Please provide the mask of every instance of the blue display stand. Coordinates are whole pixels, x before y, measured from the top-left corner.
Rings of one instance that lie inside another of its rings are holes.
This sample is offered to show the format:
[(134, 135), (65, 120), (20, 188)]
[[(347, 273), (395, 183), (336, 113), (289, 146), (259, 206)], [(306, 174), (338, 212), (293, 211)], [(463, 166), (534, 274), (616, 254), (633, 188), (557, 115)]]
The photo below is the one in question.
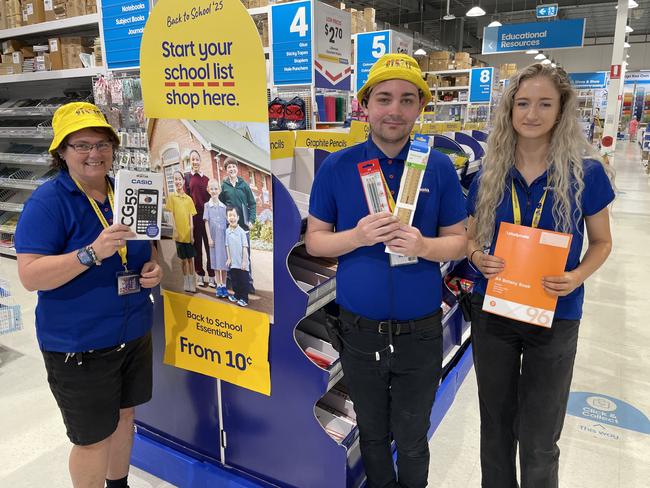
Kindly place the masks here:
[[(325, 488), (359, 487), (364, 479), (356, 428), (341, 444), (328, 435), (315, 416), (314, 406), (332, 385), (330, 372), (312, 363), (295, 341), (294, 329), (305, 316), (310, 296), (297, 286), (287, 267), (287, 257), (301, 239), (303, 221), (291, 196), (284, 186), (274, 177), (273, 184), (275, 216), (274, 223), (274, 278), (275, 314), (270, 337), (269, 358), (271, 366), (272, 395), (268, 397), (227, 383), (221, 383), (221, 398), (216, 379), (163, 364), (164, 336), (163, 305), (161, 296), (155, 297), (154, 350), (154, 389), (152, 401), (138, 408), (136, 415), (138, 430), (132, 464), (181, 487), (214, 486), (251, 486), (244, 483), (253, 482), (261, 486), (283, 486)], [(461, 361), (456, 364), (457, 357), (450, 362), (434, 408), (432, 432), (452, 402), (456, 391), (472, 362), (467, 351)], [(457, 305), (443, 318), (443, 345), (445, 358), (460, 354), (464, 326), (460, 312)], [(219, 421), (218, 402), (220, 398), (222, 406), (223, 426)], [(222, 441), (226, 460), (221, 460)]]

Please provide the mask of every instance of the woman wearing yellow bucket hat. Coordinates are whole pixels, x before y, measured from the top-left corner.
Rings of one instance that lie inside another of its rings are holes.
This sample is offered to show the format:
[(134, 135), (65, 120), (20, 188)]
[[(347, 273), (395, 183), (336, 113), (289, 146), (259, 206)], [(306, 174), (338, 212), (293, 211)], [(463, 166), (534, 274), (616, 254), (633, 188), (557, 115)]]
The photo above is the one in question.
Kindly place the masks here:
[(105, 479), (109, 487), (126, 487), (133, 433), (134, 407), (149, 400), (151, 396), (151, 346), (152, 306), (149, 289), (159, 285), (162, 274), (150, 242), (130, 240), (134, 235), (126, 226), (113, 224), (113, 182), (107, 175), (112, 166), (114, 149), (119, 143), (118, 137), (99, 109), (91, 103), (77, 102), (61, 106), (55, 113), (52, 121), (54, 136), (50, 149), (58, 175), (38, 188), (25, 204), (17, 228), (15, 238), (19, 276), (26, 289), (39, 292), (36, 313), (37, 337), (44, 359), (51, 390), (61, 411), (72, 446), (69, 468), (74, 487), (103, 488)]

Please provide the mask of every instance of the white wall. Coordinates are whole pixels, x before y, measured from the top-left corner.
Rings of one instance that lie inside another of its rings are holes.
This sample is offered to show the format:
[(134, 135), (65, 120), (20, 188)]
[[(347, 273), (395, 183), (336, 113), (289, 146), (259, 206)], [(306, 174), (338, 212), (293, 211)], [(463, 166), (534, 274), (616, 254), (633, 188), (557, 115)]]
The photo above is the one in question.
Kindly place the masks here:
[[(548, 51), (553, 58), (560, 63), (567, 72), (578, 72), (609, 71), (612, 59), (612, 53), (613, 45), (586, 46), (578, 49), (561, 49)], [(477, 55), (475, 57), (484, 61), (490, 65), (498, 68), (501, 63), (516, 63), (519, 69), (535, 62), (533, 55), (527, 55), (523, 53), (505, 53), (507, 54)], [(641, 69), (650, 69), (650, 43), (632, 43), (628, 51), (630, 55), (627, 71), (637, 71)]]

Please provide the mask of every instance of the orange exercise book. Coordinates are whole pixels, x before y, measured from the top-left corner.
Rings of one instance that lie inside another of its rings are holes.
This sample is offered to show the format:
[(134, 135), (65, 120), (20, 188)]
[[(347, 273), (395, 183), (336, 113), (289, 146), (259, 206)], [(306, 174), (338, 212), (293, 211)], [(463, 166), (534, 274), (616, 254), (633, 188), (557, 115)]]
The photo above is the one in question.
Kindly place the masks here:
[(501, 316), (544, 327), (551, 327), (558, 297), (546, 294), (542, 286), (542, 277), (560, 275), (564, 272), (572, 238), (570, 234), (561, 233), (502, 222), (497, 239), (494, 255), (502, 258), (507, 262), (504, 271), (488, 281), (483, 310)]

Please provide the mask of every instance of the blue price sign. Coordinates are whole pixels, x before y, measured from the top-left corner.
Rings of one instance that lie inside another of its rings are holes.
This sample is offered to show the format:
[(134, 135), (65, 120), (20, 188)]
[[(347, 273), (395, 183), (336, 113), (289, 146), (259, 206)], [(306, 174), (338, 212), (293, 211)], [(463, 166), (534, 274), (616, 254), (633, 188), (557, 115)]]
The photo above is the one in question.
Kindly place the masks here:
[(471, 70), (470, 81), (470, 86), (469, 103), (489, 103), (491, 99), (492, 86), (493, 82), (493, 74), (494, 68), (474, 68)]
[(556, 17), (559, 11), (558, 4), (550, 4), (548, 5), (540, 5), (536, 7), (536, 18), (549, 18)]
[(106, 64), (109, 69), (139, 68), (140, 64), (140, 46), (145, 24), (148, 18), (150, 9), (149, 0), (103, 0), (102, 5), (102, 21)]
[(274, 5), (271, 9), (271, 18), (273, 81), (275, 85), (285, 85), (308, 84), (312, 83), (313, 77), (312, 48), (312, 1), (303, 1), (293, 3)]
[(582, 47), (585, 28), (585, 19), (572, 19), (568, 20), (559, 20), (548, 22), (541, 22), (514, 24), (506, 24), (496, 27), (484, 27), (482, 54), (491, 54), (505, 52), (525, 51), (531, 49), (553, 49)]
[(380, 57), (389, 52), (390, 42), (390, 32), (387, 30), (367, 33), (361, 33), (357, 35), (355, 46), (356, 51), (355, 56), (356, 89), (357, 93), (367, 80), (369, 71), (372, 66)]

